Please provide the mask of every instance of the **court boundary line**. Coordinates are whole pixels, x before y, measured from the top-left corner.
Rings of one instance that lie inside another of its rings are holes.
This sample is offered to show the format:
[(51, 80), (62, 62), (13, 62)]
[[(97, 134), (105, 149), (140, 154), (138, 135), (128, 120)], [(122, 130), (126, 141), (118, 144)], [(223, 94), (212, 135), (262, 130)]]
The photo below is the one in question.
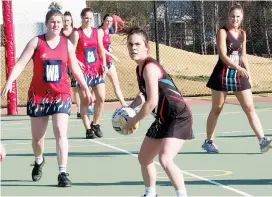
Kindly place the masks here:
[[(255, 197), (247, 193), (231, 187), (227, 186), (215, 181), (199, 176), (192, 173), (190, 173), (186, 171), (181, 170), (182, 173), (198, 179), (204, 181), (205, 181), (213, 185), (215, 185), (239, 194), (243, 196), (250, 197)], [(112, 149), (122, 152), (134, 157), (138, 157), (138, 154), (135, 154), (124, 149), (119, 148), (105, 143), (103, 143), (99, 141), (89, 139), (87, 140), (93, 143), (99, 144), (103, 146), (105, 146)], [(154, 161), (155, 164), (159, 166), (161, 166), (159, 162)]]

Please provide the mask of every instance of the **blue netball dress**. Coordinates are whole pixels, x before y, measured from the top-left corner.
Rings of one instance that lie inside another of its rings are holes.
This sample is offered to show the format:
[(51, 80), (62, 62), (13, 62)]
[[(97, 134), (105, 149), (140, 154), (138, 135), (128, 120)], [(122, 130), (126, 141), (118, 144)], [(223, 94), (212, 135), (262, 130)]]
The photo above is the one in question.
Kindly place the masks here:
[[(234, 91), (232, 92), (245, 90), (251, 88), (248, 78), (240, 76), (237, 71), (236, 69), (230, 67), (223, 62), (219, 56), (219, 59), (213, 71), (207, 84), (207, 87), (218, 91)], [(242, 66), (241, 58), (243, 42), (244, 40), (244, 31), (241, 30), (239, 35), (236, 39), (229, 30), (225, 27), (223, 27), (227, 34), (226, 42), (227, 50), (227, 55), (231, 60), (234, 63), (238, 65)]]

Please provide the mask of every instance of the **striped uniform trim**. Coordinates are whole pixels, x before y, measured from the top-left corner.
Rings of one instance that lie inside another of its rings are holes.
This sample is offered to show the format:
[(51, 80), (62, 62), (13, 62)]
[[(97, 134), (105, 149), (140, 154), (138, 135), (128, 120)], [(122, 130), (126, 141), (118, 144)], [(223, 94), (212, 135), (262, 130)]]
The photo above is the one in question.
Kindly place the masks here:
[(241, 82), (239, 78), (238, 73), (236, 69), (231, 69), (233, 68), (227, 67), (224, 63), (224, 67), (222, 71), (222, 87), (228, 91), (237, 91), (240, 87), (241, 89)]
[(168, 79), (162, 79), (158, 81), (169, 85), (173, 87), (175, 87), (174, 83)]

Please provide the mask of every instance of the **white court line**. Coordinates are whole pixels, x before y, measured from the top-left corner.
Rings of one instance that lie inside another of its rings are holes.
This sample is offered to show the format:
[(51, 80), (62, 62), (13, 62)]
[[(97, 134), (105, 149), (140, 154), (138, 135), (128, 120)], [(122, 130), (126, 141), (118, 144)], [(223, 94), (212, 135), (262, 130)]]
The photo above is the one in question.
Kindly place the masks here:
[[(101, 147), (101, 145), (97, 144), (96, 145), (92, 145), (88, 144), (89, 145), (83, 145), (77, 146), (69, 145), (69, 148), (73, 148), (86, 147)], [(21, 149), (22, 148), (18, 149), (12, 149), (8, 150), (7, 148), (7, 154), (11, 153), (10, 152), (16, 151), (20, 151), (31, 150), (32, 152), (32, 147), (28, 147), (30, 148), (25, 149), (27, 148)], [(141, 141), (137, 142), (130, 142), (126, 143), (112, 144), (113, 145), (124, 145), (139, 144), (143, 142)], [(54, 149), (57, 147), (53, 146), (55, 147), (50, 146), (52, 147), (46, 147), (45, 145), (45, 149)], [(46, 154), (46, 153), (47, 152), (43, 153)]]
[[(209, 182), (209, 183), (223, 188), (234, 192), (243, 195), (241, 196), (253, 197), (255, 197), (249, 194), (239, 190), (233, 188), (222, 184), (218, 182), (210, 180), (206, 178), (196, 175), (192, 173), (190, 173), (186, 171), (181, 170), (181, 172), (185, 174), (198, 179), (204, 181)], [(135, 157), (138, 157), (138, 154), (135, 154), (123, 149), (110, 145), (100, 142), (101, 141), (91, 140), (89, 139), (88, 141), (99, 144), (103, 146), (105, 146), (109, 148), (114, 149), (118, 151), (122, 152)], [(153, 162), (156, 164), (160, 166), (160, 163), (158, 162)]]
[[(25, 124), (23, 125), (27, 124), (24, 122), (25, 121), (29, 121), (31, 119), (27, 120), (22, 121), (22, 122), (17, 122), (13, 121), (5, 122), (5, 120), (1, 120), (1, 126), (16, 125)], [(220, 116), (224, 115), (228, 115), (244, 113), (242, 110), (241, 111), (225, 112), (221, 113)], [(266, 108), (262, 109), (256, 109), (257, 112), (267, 112), (272, 111), (272, 108)], [(204, 117), (208, 116), (208, 113), (202, 113), (196, 114), (196, 113), (192, 115), (194, 116)], [(81, 122), (81, 119), (69, 119), (69, 122)], [(108, 118), (102, 118), (99, 120), (103, 121), (107, 121), (113, 119), (110, 117)], [(147, 119), (147, 121), (152, 121), (155, 119)], [(52, 124), (51, 118), (48, 123), (51, 124)], [(28, 125), (30, 126), (30, 122)]]

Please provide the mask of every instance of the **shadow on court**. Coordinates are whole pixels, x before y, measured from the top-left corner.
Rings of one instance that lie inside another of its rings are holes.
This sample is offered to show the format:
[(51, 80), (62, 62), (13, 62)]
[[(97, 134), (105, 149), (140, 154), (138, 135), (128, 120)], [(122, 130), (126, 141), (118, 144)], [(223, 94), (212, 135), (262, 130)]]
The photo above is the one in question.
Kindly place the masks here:
[(32, 139), (18, 138), (14, 139), (16, 138), (4, 138), (6, 139), (1, 139), (1, 141), (32, 141)]
[(227, 153), (221, 152), (217, 154), (210, 154), (203, 151), (204, 152), (181, 152), (178, 154), (185, 155), (205, 155), (203, 154), (210, 155), (229, 155), (227, 154), (234, 155), (250, 155), (263, 154), (261, 153), (257, 153), (243, 152), (245, 153), (241, 152), (240, 153), (234, 152), (233, 153), (229, 152)]
[[(229, 180), (213, 180), (224, 185), (271, 185), (272, 179), (233, 179)], [(144, 185), (143, 181), (122, 181), (120, 182), (100, 182), (102, 183), (94, 182), (86, 182), (82, 183), (76, 182), (73, 183), (73, 186), (95, 186), (93, 187), (102, 186), (139, 186)], [(18, 184), (13, 184), (15, 183), (9, 184), (1, 184), (1, 186), (19, 186), (38, 187), (57, 187), (56, 185), (50, 184), (43, 185), (35, 184), (29, 184), (29, 183), (33, 181), (26, 180), (28, 181), (20, 180), (2, 180), (2, 183), (9, 182), (18, 182), (20, 183)], [(191, 181), (185, 181), (186, 186), (187, 185), (210, 185), (212, 184), (206, 181), (197, 180), (193, 180)], [(169, 181), (157, 181), (157, 185), (162, 186), (172, 186), (171, 182)], [(23, 182), (27, 182), (28, 184), (19, 184), (22, 183)]]
[[(119, 156), (121, 155), (131, 157), (131, 156), (126, 153), (120, 152), (69, 152), (69, 156), (74, 157), (82, 157), (86, 156), (95, 157), (100, 157), (115, 156)], [(7, 154), (7, 156), (21, 157), (25, 157), (28, 156), (33, 157), (33, 154), (26, 154), (24, 153), (20, 154), (14, 153), (16, 154)], [(56, 154), (57, 153), (46, 153), (42, 154), (46, 157), (49, 156), (49, 157), (54, 156), (55, 158)], [(134, 154), (138, 154), (138, 152), (131, 152)]]
[[(74, 157), (89, 157), (87, 156), (94, 157), (106, 157), (115, 156), (119, 156), (121, 155), (130, 157), (131, 156), (126, 153), (120, 152), (69, 152), (69, 156)], [(245, 153), (239, 153), (235, 152), (231, 153), (223, 153), (225, 152), (217, 154), (218, 155), (254, 155), (263, 154), (261, 153), (249, 153), (251, 152)], [(205, 155), (203, 154), (210, 155), (215, 155), (213, 154), (208, 154), (205, 152), (181, 152), (178, 154), (185, 155)], [(33, 157), (33, 154), (27, 153), (17, 154), (19, 153), (15, 153), (13, 154), (7, 154), (7, 156), (12, 157), (24, 157), (28, 156)], [(47, 156), (51, 157), (55, 157), (56, 155), (56, 153), (45, 153), (43, 154), (46, 158)], [(137, 151), (133, 151), (130, 153), (137, 154), (139, 153)]]
[[(220, 183), (221, 183), (225, 185), (271, 185), (272, 179), (241, 179), (233, 180), (235, 179), (231, 180), (213, 180)], [(144, 182), (142, 181), (120, 181), (122, 182), (103, 183), (73, 183), (73, 185), (82, 186), (104, 186), (111, 185), (109, 186), (120, 185), (144, 185)], [(206, 181), (197, 181), (191, 180), (193, 181), (185, 181), (185, 184), (190, 185), (209, 185), (212, 184)], [(164, 186), (172, 186), (171, 182), (169, 181), (156, 181), (157, 185)]]
[[(252, 138), (250, 137), (255, 138), (256, 138), (256, 135), (230, 135), (226, 136), (217, 136), (217, 138), (250, 138), (248, 137)], [(268, 138), (268, 136), (272, 137), (272, 134), (265, 134), (265, 136), (267, 136)]]
[(49, 184), (45, 185), (36, 185), (38, 184), (33, 185), (29, 184), (17, 184), (19, 185), (15, 184), (1, 184), (1, 187), (6, 187), (4, 186), (11, 187), (21, 187), (19, 186), (26, 187), (59, 187), (55, 184), (54, 186), (53, 184), (47, 185)]
[[(45, 184), (47, 185), (39, 185), (37, 184), (33, 185), (30, 183), (35, 183), (31, 180), (1, 180), (1, 187), (4, 186), (2, 187), (7, 186), (16, 186), (14, 187), (23, 186), (27, 186), (28, 188), (28, 186), (32, 187), (30, 186), (41, 187), (57, 187), (57, 185), (49, 184), (51, 185)], [(26, 184), (21, 184), (23, 183), (28, 183)], [(7, 183), (9, 184), (6, 184)], [(16, 184), (17, 183), (19, 184)]]
[(81, 136), (83, 137), (68, 137), (68, 140), (75, 140), (82, 139), (86, 140), (85, 136)]

